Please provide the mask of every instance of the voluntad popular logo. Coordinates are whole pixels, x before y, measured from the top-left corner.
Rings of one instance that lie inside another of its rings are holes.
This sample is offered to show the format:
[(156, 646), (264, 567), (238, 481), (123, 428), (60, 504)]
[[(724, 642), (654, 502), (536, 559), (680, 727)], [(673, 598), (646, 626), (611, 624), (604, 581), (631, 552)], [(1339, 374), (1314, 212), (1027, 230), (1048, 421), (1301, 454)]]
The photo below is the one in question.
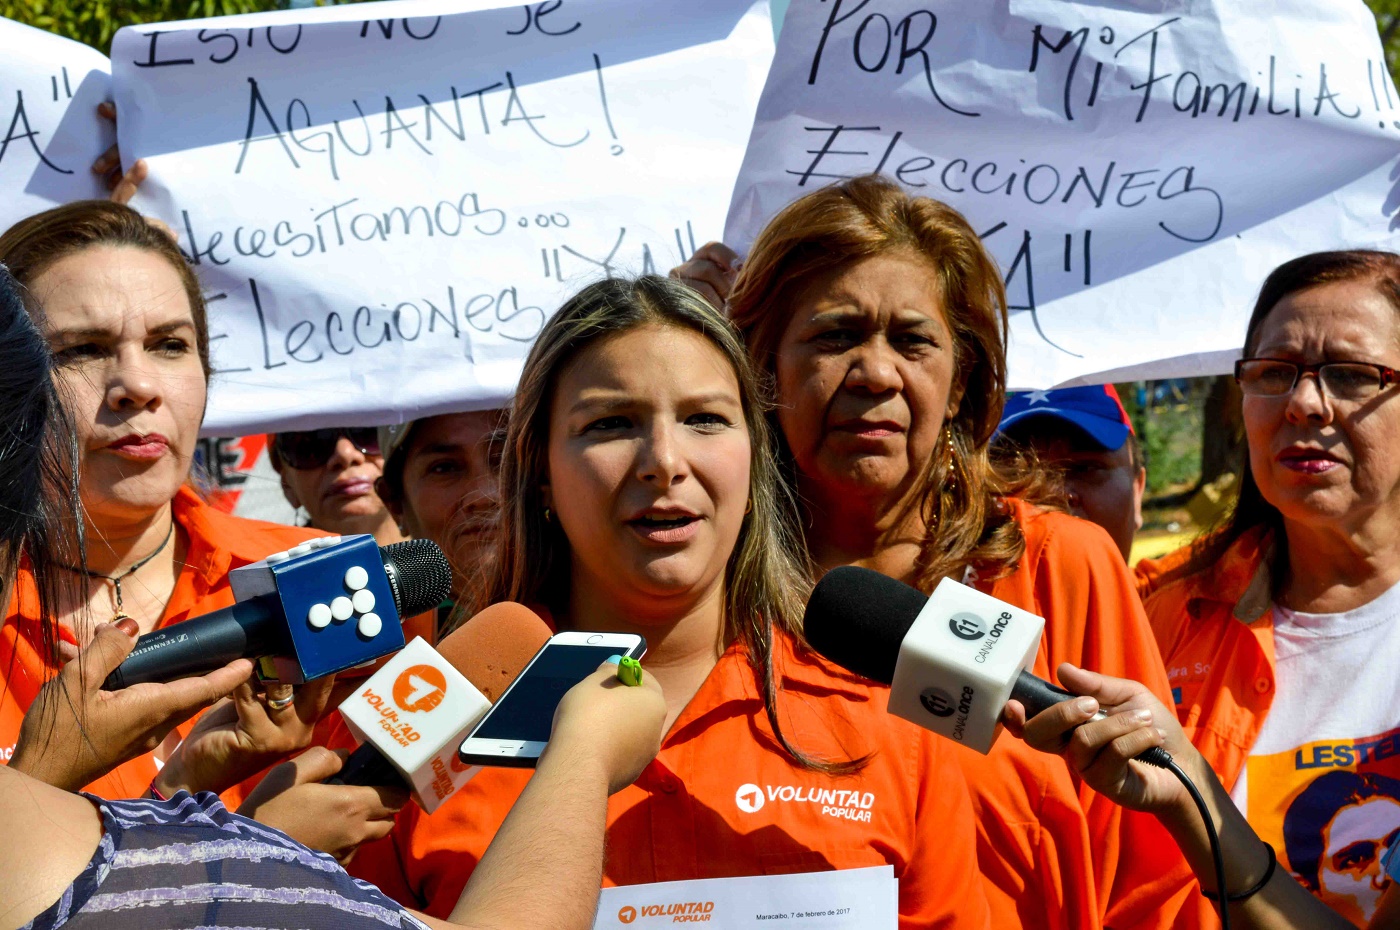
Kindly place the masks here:
[(637, 912), (635, 908), (631, 906), (623, 906), (618, 913), (618, 921), (624, 924), (629, 924), (635, 921), (637, 916)]
[(754, 813), (761, 809), (765, 802), (764, 793), (761, 787), (755, 784), (747, 783), (739, 787), (735, 795), (736, 804), (740, 810), (749, 813)]
[(420, 712), (431, 711), (440, 705), (445, 696), (447, 681), (442, 671), (432, 665), (420, 664), (405, 669), (395, 680), (392, 691), (393, 702), (400, 708), (409, 712)]

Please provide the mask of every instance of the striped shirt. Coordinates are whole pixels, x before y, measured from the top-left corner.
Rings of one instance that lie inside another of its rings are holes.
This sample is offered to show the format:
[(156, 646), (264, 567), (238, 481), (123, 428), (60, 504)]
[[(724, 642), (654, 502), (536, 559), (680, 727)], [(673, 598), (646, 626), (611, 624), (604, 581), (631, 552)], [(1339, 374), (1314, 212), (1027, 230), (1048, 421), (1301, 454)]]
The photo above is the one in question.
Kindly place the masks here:
[(53, 905), (26, 926), (31, 930), (100, 928), (104, 930), (174, 930), (178, 928), (230, 928), (296, 930), (424, 930), (424, 926), (373, 886), (348, 876), (332, 857), (303, 846), (277, 830), (229, 812), (213, 793), (179, 793), (169, 800), (106, 800), (87, 795), (100, 811), (105, 833), (86, 868)]

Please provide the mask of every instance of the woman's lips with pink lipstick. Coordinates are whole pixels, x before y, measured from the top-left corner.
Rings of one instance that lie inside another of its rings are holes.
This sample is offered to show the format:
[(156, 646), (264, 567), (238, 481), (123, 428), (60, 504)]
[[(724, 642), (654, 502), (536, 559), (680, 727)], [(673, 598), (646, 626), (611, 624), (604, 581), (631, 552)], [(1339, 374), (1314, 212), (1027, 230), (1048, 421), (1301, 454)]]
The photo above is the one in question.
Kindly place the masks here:
[(154, 433), (143, 436), (133, 433), (125, 436), (107, 445), (107, 449), (125, 457), (141, 461), (153, 461), (160, 458), (169, 451), (169, 442), (164, 436)]
[(625, 521), (638, 535), (649, 542), (663, 544), (674, 544), (687, 541), (697, 533), (700, 523), (700, 517), (688, 511), (667, 509), (647, 510)]
[(331, 496), (361, 497), (374, 492), (374, 483), (370, 478), (355, 477), (353, 478), (344, 478), (337, 481), (331, 486)]
[(904, 432), (904, 428), (896, 422), (884, 420), (880, 421), (869, 421), (856, 419), (844, 421), (835, 425), (834, 430), (867, 439), (881, 439)]
[(1291, 447), (1277, 454), (1276, 459), (1283, 467), (1299, 473), (1313, 475), (1325, 473), (1341, 465), (1340, 461), (1334, 456), (1320, 449), (1304, 447)]

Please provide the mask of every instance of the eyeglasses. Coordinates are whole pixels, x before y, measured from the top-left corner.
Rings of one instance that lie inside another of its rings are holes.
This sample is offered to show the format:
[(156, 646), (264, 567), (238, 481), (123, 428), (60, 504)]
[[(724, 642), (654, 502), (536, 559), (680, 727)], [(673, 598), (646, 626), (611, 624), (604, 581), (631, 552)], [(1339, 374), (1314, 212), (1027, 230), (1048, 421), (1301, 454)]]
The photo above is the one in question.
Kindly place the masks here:
[(1362, 362), (1331, 362), (1306, 365), (1284, 360), (1268, 358), (1239, 359), (1235, 365), (1235, 379), (1244, 394), (1258, 396), (1282, 396), (1292, 393), (1301, 377), (1312, 374), (1329, 398), (1340, 401), (1366, 401), (1384, 388), (1400, 380), (1400, 371), (1378, 364)]
[(359, 427), (278, 433), (274, 440), (274, 451), (287, 466), (300, 470), (306, 470), (324, 467), (331, 457), (340, 438), (345, 436), (360, 453), (367, 455), (377, 455), (381, 452), (377, 429), (372, 427)]

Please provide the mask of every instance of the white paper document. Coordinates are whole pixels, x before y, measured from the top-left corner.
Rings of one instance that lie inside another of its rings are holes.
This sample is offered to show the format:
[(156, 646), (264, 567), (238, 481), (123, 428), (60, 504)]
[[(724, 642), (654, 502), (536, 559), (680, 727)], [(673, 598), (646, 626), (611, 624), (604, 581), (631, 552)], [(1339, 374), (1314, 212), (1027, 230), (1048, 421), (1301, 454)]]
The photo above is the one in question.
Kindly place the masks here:
[(898, 923), (898, 886), (891, 866), (799, 874), (685, 881), (605, 888), (601, 894), (594, 930), (649, 930), (654, 927), (702, 925), (722, 930), (809, 928), (816, 930), (896, 930)]
[(1201, 0), (1187, 4), (1112, 0), (791, 0), (730, 211), (725, 240), (743, 253), (766, 222), (790, 200), (839, 179), (880, 170), (914, 193), (945, 201), (963, 212), (1001, 266), (1013, 317), (1009, 360), (1011, 387), (1225, 372), (1238, 351), (1252, 303), (1266, 274), (1282, 261), (1314, 250), (1400, 246), (1400, 100), (1387, 69), (1372, 14), (1360, 0)]
[(130, 27), (116, 35), (112, 58), (123, 158), (148, 158), (151, 174), (134, 205), (170, 224), (211, 295), (212, 380), (206, 434), (393, 422), (447, 411), (498, 407), (512, 395), (525, 354), (550, 315), (579, 287), (614, 272), (668, 271), (708, 239), (717, 239), (774, 46), (766, 0), (568, 0), (524, 5), (426, 2), (366, 4)]

